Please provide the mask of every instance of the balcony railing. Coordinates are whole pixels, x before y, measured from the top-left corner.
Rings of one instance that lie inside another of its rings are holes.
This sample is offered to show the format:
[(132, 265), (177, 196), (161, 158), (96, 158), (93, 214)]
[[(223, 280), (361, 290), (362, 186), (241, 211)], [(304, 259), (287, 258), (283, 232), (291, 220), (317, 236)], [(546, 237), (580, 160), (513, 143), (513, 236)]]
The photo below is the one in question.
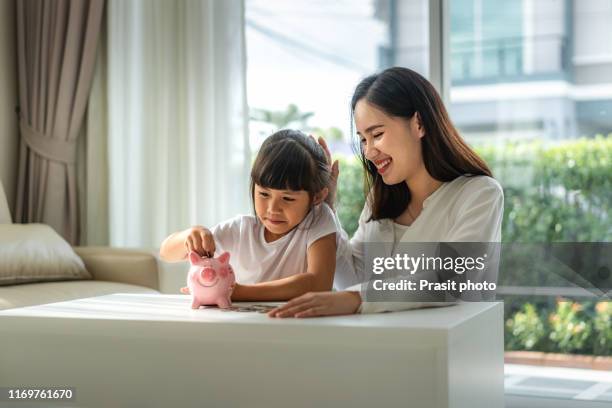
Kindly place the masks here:
[(563, 76), (569, 74), (569, 67), (567, 55), (568, 44), (567, 37), (560, 35), (543, 35), (534, 37), (528, 37), (524, 36), (499, 38), (480, 41), (451, 41), (451, 77), (454, 84), (466, 84), (487, 81), (493, 81), (497, 82), (521, 80), (539, 76)]

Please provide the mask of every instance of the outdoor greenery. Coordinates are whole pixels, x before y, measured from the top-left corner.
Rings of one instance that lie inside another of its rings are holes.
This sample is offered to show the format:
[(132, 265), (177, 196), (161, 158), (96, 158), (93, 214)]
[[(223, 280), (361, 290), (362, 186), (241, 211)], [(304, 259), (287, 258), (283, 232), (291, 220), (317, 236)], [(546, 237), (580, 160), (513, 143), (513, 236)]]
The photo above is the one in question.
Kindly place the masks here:
[(612, 302), (601, 301), (597, 303), (589, 302), (580, 303), (560, 300), (556, 304), (556, 308), (551, 311), (539, 309), (531, 303), (526, 303), (505, 323), (506, 335), (506, 350), (533, 350), (549, 352), (572, 353), (603, 355), (612, 355)]
[(532, 350), (540, 342), (545, 335), (544, 323), (538, 314), (536, 307), (530, 303), (526, 303), (514, 316), (506, 322), (507, 336), (508, 339), (506, 349), (513, 350), (519, 349)]
[(343, 141), (345, 137), (341, 129), (333, 126), (328, 128), (312, 127), (309, 124), (310, 119), (314, 116), (314, 112), (302, 112), (296, 104), (290, 104), (283, 110), (273, 110), (257, 108), (250, 109), (250, 120), (267, 124), (272, 125), (272, 131), (276, 131), (281, 129), (292, 128), (299, 129), (304, 132), (319, 136), (323, 136), (328, 142), (333, 141)]
[(612, 137), (597, 136), (591, 139), (580, 139), (564, 142), (548, 147), (538, 144), (504, 146), (503, 149), (484, 148), (479, 152), (491, 166), (504, 189), (505, 197), (505, 209), (502, 233), (504, 242), (591, 242), (612, 240)]
[(304, 130), (308, 128), (308, 120), (315, 114), (312, 112), (303, 112), (294, 104), (289, 104), (286, 109), (278, 111), (265, 109), (253, 108), (250, 111), (250, 119), (256, 121), (268, 123), (274, 125), (277, 130), (290, 127), (295, 127)]
[(365, 200), (364, 173), (361, 162), (356, 159), (339, 158), (339, 169), (340, 173), (337, 191), (337, 211), (343, 227), (347, 232), (350, 237), (357, 229), (359, 217), (363, 208)]

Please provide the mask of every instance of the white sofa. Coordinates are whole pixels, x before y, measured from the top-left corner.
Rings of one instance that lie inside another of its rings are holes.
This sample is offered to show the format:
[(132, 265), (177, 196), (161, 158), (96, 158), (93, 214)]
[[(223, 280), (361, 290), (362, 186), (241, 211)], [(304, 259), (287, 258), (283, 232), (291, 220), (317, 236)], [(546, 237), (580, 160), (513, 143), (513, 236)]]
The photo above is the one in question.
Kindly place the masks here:
[[(91, 273), (94, 279), (88, 280), (30, 283), (0, 286), (0, 310), (18, 307), (34, 305), (115, 293), (159, 293), (159, 271), (162, 266), (153, 252), (105, 247), (73, 247), (74, 251), (81, 257), (87, 270)], [(2, 224), (13, 223), (10, 214), (3, 188), (0, 181), (0, 234), (2, 234)]]

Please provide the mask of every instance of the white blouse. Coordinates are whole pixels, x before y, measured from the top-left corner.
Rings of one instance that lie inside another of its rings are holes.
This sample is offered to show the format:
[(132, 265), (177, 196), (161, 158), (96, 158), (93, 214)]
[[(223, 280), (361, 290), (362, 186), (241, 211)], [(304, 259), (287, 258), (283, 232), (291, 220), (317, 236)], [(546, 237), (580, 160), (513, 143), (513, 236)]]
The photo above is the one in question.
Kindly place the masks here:
[[(366, 202), (359, 220), (359, 226), (350, 242), (351, 253), (354, 269), (337, 270), (334, 283), (336, 289), (359, 291), (362, 283), (368, 282), (372, 277), (372, 270), (366, 270), (364, 263), (365, 253), (365, 243), (394, 243), (396, 234), (402, 235), (401, 242), (501, 242), (501, 227), (503, 215), (503, 190), (495, 179), (485, 176), (461, 176), (452, 181), (444, 183), (424, 201), (422, 211), (410, 226), (396, 228), (392, 219), (365, 222), (370, 216), (370, 209)], [(360, 309), (361, 313), (370, 313), (408, 309), (416, 307), (406, 302), (363, 302)], [(393, 256), (391, 248), (396, 246), (388, 244), (389, 252), (388, 256)]]

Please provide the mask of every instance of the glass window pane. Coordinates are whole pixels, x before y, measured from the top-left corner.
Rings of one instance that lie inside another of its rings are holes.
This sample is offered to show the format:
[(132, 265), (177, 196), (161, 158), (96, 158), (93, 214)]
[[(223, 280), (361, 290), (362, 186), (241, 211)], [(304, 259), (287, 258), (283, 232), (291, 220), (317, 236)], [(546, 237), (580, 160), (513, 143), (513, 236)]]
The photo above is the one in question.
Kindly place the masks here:
[[(276, 129), (284, 127), (296, 127), (306, 131), (316, 130), (335, 140), (348, 142), (350, 127), (349, 103), (354, 88), (362, 78), (379, 70), (394, 65), (408, 66), (427, 76), (428, 69), (428, 0), (345, 0), (332, 2), (321, 0), (246, 0), (247, 72), (248, 100), (252, 118), (250, 127), (251, 147), (255, 152), (263, 139)], [(352, 155), (348, 145), (336, 150)]]
[[(552, 0), (450, 0), (450, 60), (451, 76), (450, 109), (453, 120), (464, 137), (483, 155), (504, 188), (505, 210), (502, 235), (503, 242), (610, 242), (612, 238), (612, 136), (612, 2), (605, 0), (582, 1)], [(605, 391), (595, 366), (581, 366), (582, 371), (567, 372), (560, 368), (542, 367), (538, 370), (522, 371), (521, 364), (559, 364), (574, 367), (586, 360), (572, 355), (611, 355), (612, 333), (610, 326), (611, 305), (592, 292), (561, 285), (551, 285), (553, 279), (524, 269), (512, 277), (500, 276), (500, 291), (505, 302), (506, 320), (506, 348), (513, 364), (507, 366), (506, 383), (508, 393), (579, 399), (585, 394), (596, 401)], [(556, 354), (536, 355), (536, 351)], [(543, 295), (528, 295), (536, 290)]]
[(349, 114), (349, 100), (354, 87), (361, 78), (380, 68), (389, 39), (389, 24), (376, 2), (370, 0), (340, 1), (333, 2), (314, 0), (246, 0), (246, 24), (248, 69), (247, 73), (248, 99), (252, 114), (250, 131), (252, 148), (255, 152), (264, 138), (276, 129), (287, 127), (294, 127), (307, 131), (336, 128), (335, 137), (340, 140), (348, 140)]

